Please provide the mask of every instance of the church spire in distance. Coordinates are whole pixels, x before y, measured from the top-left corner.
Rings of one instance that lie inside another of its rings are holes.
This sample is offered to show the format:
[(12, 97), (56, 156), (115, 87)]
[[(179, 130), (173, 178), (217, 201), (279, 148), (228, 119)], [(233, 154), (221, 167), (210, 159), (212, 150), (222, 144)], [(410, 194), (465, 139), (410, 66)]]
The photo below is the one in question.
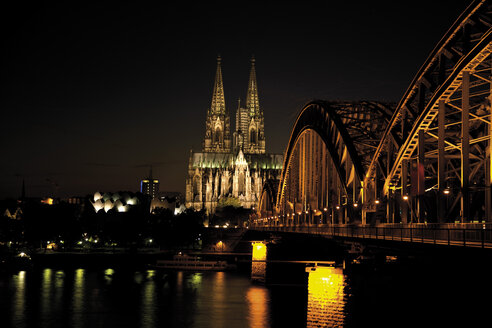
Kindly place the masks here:
[(210, 112), (214, 114), (225, 114), (226, 112), (224, 92), (222, 75), (221, 64), (221, 57), (222, 56), (218, 55), (217, 60), (217, 67), (214, 87)]
[(217, 66), (211, 106), (207, 113), (205, 137), (203, 147), (204, 152), (229, 152), (231, 147), (230, 122), (229, 114), (226, 108), (225, 101), (221, 65), (221, 58), (219, 54), (217, 58)]
[(255, 65), (255, 59), (252, 55), (251, 62), (251, 67), (249, 80), (247, 93), (246, 100), (246, 108), (248, 109), (250, 116), (257, 116), (261, 115), (259, 104), (258, 89), (256, 76)]

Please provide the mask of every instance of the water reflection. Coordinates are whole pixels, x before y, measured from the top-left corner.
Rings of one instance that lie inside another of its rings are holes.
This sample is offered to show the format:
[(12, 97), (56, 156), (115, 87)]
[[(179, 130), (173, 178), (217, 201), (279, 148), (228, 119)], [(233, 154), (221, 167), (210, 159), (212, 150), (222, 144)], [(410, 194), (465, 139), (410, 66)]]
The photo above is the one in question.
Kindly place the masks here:
[(156, 317), (156, 288), (154, 279), (152, 279), (155, 275), (155, 270), (147, 270), (146, 274), (147, 278), (142, 289), (141, 314), (141, 327), (145, 328), (149, 327), (155, 327)]
[(212, 316), (214, 326), (219, 327), (224, 327), (224, 313), (226, 306), (224, 301), (226, 296), (225, 283), (225, 272), (218, 272), (215, 274), (215, 278), (213, 282), (213, 291), (212, 308), (213, 318)]
[(256, 328), (269, 327), (269, 319), (270, 315), (269, 311), (270, 297), (269, 292), (266, 288), (257, 286), (251, 286), (246, 294), (246, 298), (248, 302), (249, 314), (248, 318), (249, 320), (249, 326), (252, 328)]
[[(270, 290), (266, 287), (252, 285), (249, 276), (226, 272), (172, 272), (160, 273), (154, 270), (136, 271), (124, 271), (110, 269), (94, 270), (80, 268), (75, 270), (63, 270), (43, 269), (26, 273), (13, 274), (8, 278), (11, 282), (12, 294), (3, 294), (3, 286), (10, 286), (0, 281), (0, 290), (5, 297), (3, 303), (12, 309), (9, 320), (13, 327), (48, 327), (52, 328), (83, 327), (154, 327), (161, 326), (186, 327), (269, 327), (272, 315)], [(0, 327), (5, 326), (0, 318)]]
[(309, 272), (308, 283), (308, 298), (307, 321), (307, 327), (339, 327), (343, 326), (345, 315), (344, 309), (346, 302), (344, 293), (345, 281), (342, 269), (331, 267), (317, 267), (316, 270)]
[(104, 278), (107, 284), (110, 284), (112, 282), (113, 278), (114, 270), (111, 268), (109, 268), (104, 271)]
[(13, 284), (15, 288), (15, 292), (13, 300), (12, 322), (15, 327), (26, 327), (25, 316), (25, 289), (26, 271), (20, 271), (18, 274), (13, 276)]
[(74, 282), (72, 302), (72, 327), (82, 327), (83, 318), (84, 302), (84, 290), (85, 280), (84, 282), (85, 270), (83, 269), (77, 269), (75, 272), (75, 277)]
[(51, 301), (52, 301), (51, 297), (52, 289), (52, 275), (53, 273), (51, 269), (43, 269), (43, 277), (41, 287), (41, 324), (44, 328), (49, 326), (49, 319), (51, 316), (50, 311), (51, 313), (52, 306)]

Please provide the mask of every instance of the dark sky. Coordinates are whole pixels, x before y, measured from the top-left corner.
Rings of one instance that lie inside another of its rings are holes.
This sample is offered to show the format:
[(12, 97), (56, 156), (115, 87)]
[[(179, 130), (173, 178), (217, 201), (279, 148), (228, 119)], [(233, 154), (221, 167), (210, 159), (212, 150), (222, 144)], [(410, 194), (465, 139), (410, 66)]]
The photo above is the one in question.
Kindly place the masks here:
[(216, 56), (221, 54), (226, 103), (233, 116), (239, 96), (244, 101), (248, 82), (251, 56), (255, 55), (261, 107), (265, 115), (265, 129), (268, 152), (283, 153), (295, 117), (304, 104), (312, 99), (398, 101), (429, 53), (470, 1), (345, 1), (260, 3), (246, 2), (210, 3), (174, 5), (163, 4), (156, 6), (142, 2), (94, 5), (69, 1), (58, 4), (30, 4), (23, 2), (3, 8), (0, 15), (2, 28), (1, 114), (0, 198), (20, 196), (23, 178), (28, 196), (58, 196), (83, 195), (97, 191), (139, 190), (139, 180), (147, 176), (150, 164), (164, 191), (184, 191), (189, 149), (200, 150), (204, 134), (206, 110), (210, 105), (216, 67)]

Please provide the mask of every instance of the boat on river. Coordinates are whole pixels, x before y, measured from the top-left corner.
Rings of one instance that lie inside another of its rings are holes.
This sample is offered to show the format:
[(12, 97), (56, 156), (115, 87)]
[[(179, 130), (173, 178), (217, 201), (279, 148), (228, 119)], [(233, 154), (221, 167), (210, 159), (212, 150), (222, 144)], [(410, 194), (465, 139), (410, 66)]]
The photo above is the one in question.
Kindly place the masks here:
[(158, 269), (178, 270), (189, 271), (222, 271), (228, 269), (227, 261), (209, 260), (204, 260), (196, 256), (191, 256), (184, 254), (179, 254), (174, 256), (172, 260), (157, 260), (155, 267)]

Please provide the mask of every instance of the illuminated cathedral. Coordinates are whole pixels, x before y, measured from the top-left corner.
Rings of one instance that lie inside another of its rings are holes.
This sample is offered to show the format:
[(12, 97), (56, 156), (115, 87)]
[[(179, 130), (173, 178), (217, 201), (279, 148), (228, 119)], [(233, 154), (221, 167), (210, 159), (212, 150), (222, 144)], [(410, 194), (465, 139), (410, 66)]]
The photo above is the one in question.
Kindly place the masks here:
[(268, 179), (276, 179), (280, 176), (283, 163), (283, 154), (267, 154), (264, 127), (264, 116), (259, 104), (255, 65), (255, 59), (251, 59), (251, 67), (246, 97), (246, 103), (243, 108), (239, 101), (235, 117), (235, 130), (231, 134), (230, 114), (226, 107), (222, 77), (221, 58), (218, 56), (216, 73), (211, 105), (207, 111), (206, 120), (206, 126), (202, 152), (190, 152), (188, 171), (188, 177), (186, 181), (186, 207), (191, 207), (197, 210), (205, 209), (209, 214), (214, 212), (219, 204), (239, 203), (245, 208), (254, 208), (257, 204), (261, 195), (264, 182)]

